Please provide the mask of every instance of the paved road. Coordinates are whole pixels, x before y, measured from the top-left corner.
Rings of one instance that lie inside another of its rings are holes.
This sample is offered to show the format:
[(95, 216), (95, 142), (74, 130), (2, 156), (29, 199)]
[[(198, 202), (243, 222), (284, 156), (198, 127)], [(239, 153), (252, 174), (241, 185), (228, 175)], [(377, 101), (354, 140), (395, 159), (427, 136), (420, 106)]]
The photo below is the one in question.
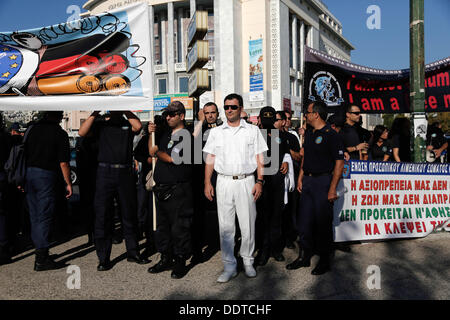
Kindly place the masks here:
[[(152, 262), (145, 266), (126, 262), (124, 243), (113, 246), (112, 258), (117, 262), (112, 270), (105, 272), (96, 272), (97, 259), (93, 246), (86, 246), (87, 236), (80, 236), (52, 248), (51, 253), (57, 255), (58, 259), (79, 267), (81, 275), (81, 289), (67, 289), (68, 268), (53, 271), (37, 272), (32, 271), (34, 259), (33, 250), (26, 251), (14, 258), (14, 263), (0, 267), (0, 299), (126, 299), (148, 300), (159, 299), (177, 299), (262, 300), (337, 299), (450, 299), (450, 232), (439, 232), (422, 239), (401, 240), (351, 245), (351, 252), (335, 251), (333, 271), (321, 276), (311, 276), (311, 268), (289, 271), (285, 269), (286, 262), (277, 262), (271, 258), (266, 266), (258, 269), (258, 277), (249, 280), (241, 271), (238, 277), (225, 284), (218, 284), (216, 280), (222, 269), (219, 252), (207, 262), (194, 266), (183, 279), (177, 280), (170, 279), (170, 271), (155, 275), (147, 273), (147, 268), (158, 261), (159, 254), (152, 255)], [(380, 270), (380, 289), (369, 289), (367, 283), (377, 284), (374, 271)], [(284, 253), (289, 262), (296, 258), (296, 250), (285, 249)], [(317, 261), (317, 257), (313, 257), (313, 267)]]

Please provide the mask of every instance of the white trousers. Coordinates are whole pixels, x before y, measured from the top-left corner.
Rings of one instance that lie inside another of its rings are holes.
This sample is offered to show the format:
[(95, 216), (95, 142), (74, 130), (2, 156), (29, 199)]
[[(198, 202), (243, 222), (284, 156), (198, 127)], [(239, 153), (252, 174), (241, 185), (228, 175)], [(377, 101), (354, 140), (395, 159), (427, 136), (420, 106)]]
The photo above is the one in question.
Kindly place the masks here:
[(241, 232), (241, 240), (240, 255), (243, 259), (244, 264), (249, 265), (253, 264), (253, 255), (255, 244), (255, 235), (256, 205), (253, 199), (252, 190), (255, 184), (254, 176), (250, 176), (239, 180), (234, 180), (224, 177), (219, 174), (217, 178), (216, 191), (217, 203), (222, 259), (225, 271), (232, 271), (236, 269), (237, 263), (236, 259), (234, 255), (235, 237), (235, 216), (237, 213), (239, 225)]

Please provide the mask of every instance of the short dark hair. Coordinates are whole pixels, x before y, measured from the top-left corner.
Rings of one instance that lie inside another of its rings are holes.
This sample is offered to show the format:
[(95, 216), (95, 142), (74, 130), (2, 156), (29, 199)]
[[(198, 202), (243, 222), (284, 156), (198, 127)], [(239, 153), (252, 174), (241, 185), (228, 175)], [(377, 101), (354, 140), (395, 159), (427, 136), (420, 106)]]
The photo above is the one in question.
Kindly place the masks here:
[(219, 114), (218, 105), (217, 107), (216, 103), (212, 102), (208, 102), (202, 107), (204, 108), (210, 106), (215, 106), (217, 114), (218, 112)]
[(348, 113), (346, 112), (350, 113), (353, 106), (358, 107), (358, 108), (360, 107), (354, 104), (346, 104), (345, 107), (345, 112)]
[(312, 101), (313, 107), (313, 111), (318, 113), (320, 117), (323, 121), (326, 121), (328, 114), (327, 108), (326, 104), (322, 101), (314, 101), (313, 103)]
[(276, 114), (278, 114), (280, 116), (281, 120), (287, 120), (287, 117), (285, 112), (288, 112), (286, 111), (277, 111)]
[(243, 99), (241, 95), (234, 93), (227, 95), (224, 100), (224, 104), (225, 102), (225, 101), (229, 100), (236, 99), (238, 100), (239, 106), (243, 107)]

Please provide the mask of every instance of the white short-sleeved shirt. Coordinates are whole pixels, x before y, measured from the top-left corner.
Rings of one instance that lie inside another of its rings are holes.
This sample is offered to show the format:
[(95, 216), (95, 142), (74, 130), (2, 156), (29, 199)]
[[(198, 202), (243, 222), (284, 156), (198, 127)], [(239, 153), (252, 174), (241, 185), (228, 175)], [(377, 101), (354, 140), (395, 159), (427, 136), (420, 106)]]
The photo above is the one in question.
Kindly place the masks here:
[(235, 175), (252, 174), (257, 168), (257, 164), (256, 155), (264, 152), (268, 150), (267, 145), (258, 127), (250, 124), (241, 119), (239, 127), (230, 127), (227, 122), (220, 126), (211, 129), (206, 143), (203, 149), (204, 152), (215, 155), (214, 170), (220, 174), (227, 175)]

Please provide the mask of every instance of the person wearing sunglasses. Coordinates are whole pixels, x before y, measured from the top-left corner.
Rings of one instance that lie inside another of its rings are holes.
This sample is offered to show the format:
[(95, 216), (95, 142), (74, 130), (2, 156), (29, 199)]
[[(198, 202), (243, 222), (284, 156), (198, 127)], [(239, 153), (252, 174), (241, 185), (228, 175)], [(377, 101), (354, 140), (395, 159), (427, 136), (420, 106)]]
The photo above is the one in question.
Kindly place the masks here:
[[(227, 121), (218, 127), (211, 129), (207, 142), (203, 150), (207, 155), (205, 169), (205, 187), (204, 192), (207, 199), (211, 201), (216, 197), (219, 223), (222, 258), (224, 270), (217, 280), (221, 283), (227, 282), (237, 275), (237, 261), (234, 255), (235, 238), (235, 217), (237, 213), (242, 238), (240, 252), (243, 261), (246, 277), (256, 277), (256, 272), (253, 266), (254, 259), (253, 255), (255, 243), (256, 202), (261, 195), (264, 182), (263, 177), (264, 163), (263, 152), (268, 150), (267, 145), (258, 127), (248, 124), (239, 117), (243, 108), (243, 100), (241, 96), (233, 93), (224, 98), (224, 109)], [(215, 191), (211, 182), (212, 174), (214, 170), (218, 173)], [(255, 184), (255, 171), (257, 178)]]
[(366, 141), (362, 141), (358, 133), (357, 126), (360, 120), (360, 108), (355, 105), (348, 105), (346, 108), (346, 121), (341, 131), (345, 147), (350, 156), (350, 159), (358, 160), (363, 159), (363, 154), (368, 148), (368, 144)]
[[(173, 101), (166, 107), (164, 115), (169, 128), (161, 136), (158, 145), (153, 146), (151, 136), (149, 140), (149, 154), (157, 159), (154, 172), (154, 186), (157, 228), (155, 234), (155, 242), (157, 249), (161, 254), (160, 262), (148, 269), (148, 273), (158, 273), (172, 269), (171, 278), (176, 279), (182, 278), (189, 272), (185, 262), (192, 256), (192, 221), (194, 213), (193, 200), (193, 167), (191, 158), (186, 162), (184, 158), (186, 152), (193, 149), (193, 140), (191, 132), (185, 128), (185, 106), (179, 101)], [(156, 126), (152, 123), (149, 127), (149, 133), (153, 134), (156, 130)]]
[(310, 266), (310, 261), (315, 251), (319, 254), (320, 258), (319, 262), (311, 273), (316, 276), (330, 271), (330, 256), (332, 248), (333, 236), (332, 222), (333, 218), (333, 203), (337, 198), (336, 189), (344, 168), (344, 147), (341, 137), (326, 123), (327, 113), (327, 106), (321, 101), (314, 101), (307, 106), (306, 114), (307, 124), (312, 127), (305, 132), (304, 155), (297, 185), (297, 191), (301, 194), (299, 210), (297, 212), (297, 227), (300, 245), (298, 258), (285, 267), (289, 270)]

